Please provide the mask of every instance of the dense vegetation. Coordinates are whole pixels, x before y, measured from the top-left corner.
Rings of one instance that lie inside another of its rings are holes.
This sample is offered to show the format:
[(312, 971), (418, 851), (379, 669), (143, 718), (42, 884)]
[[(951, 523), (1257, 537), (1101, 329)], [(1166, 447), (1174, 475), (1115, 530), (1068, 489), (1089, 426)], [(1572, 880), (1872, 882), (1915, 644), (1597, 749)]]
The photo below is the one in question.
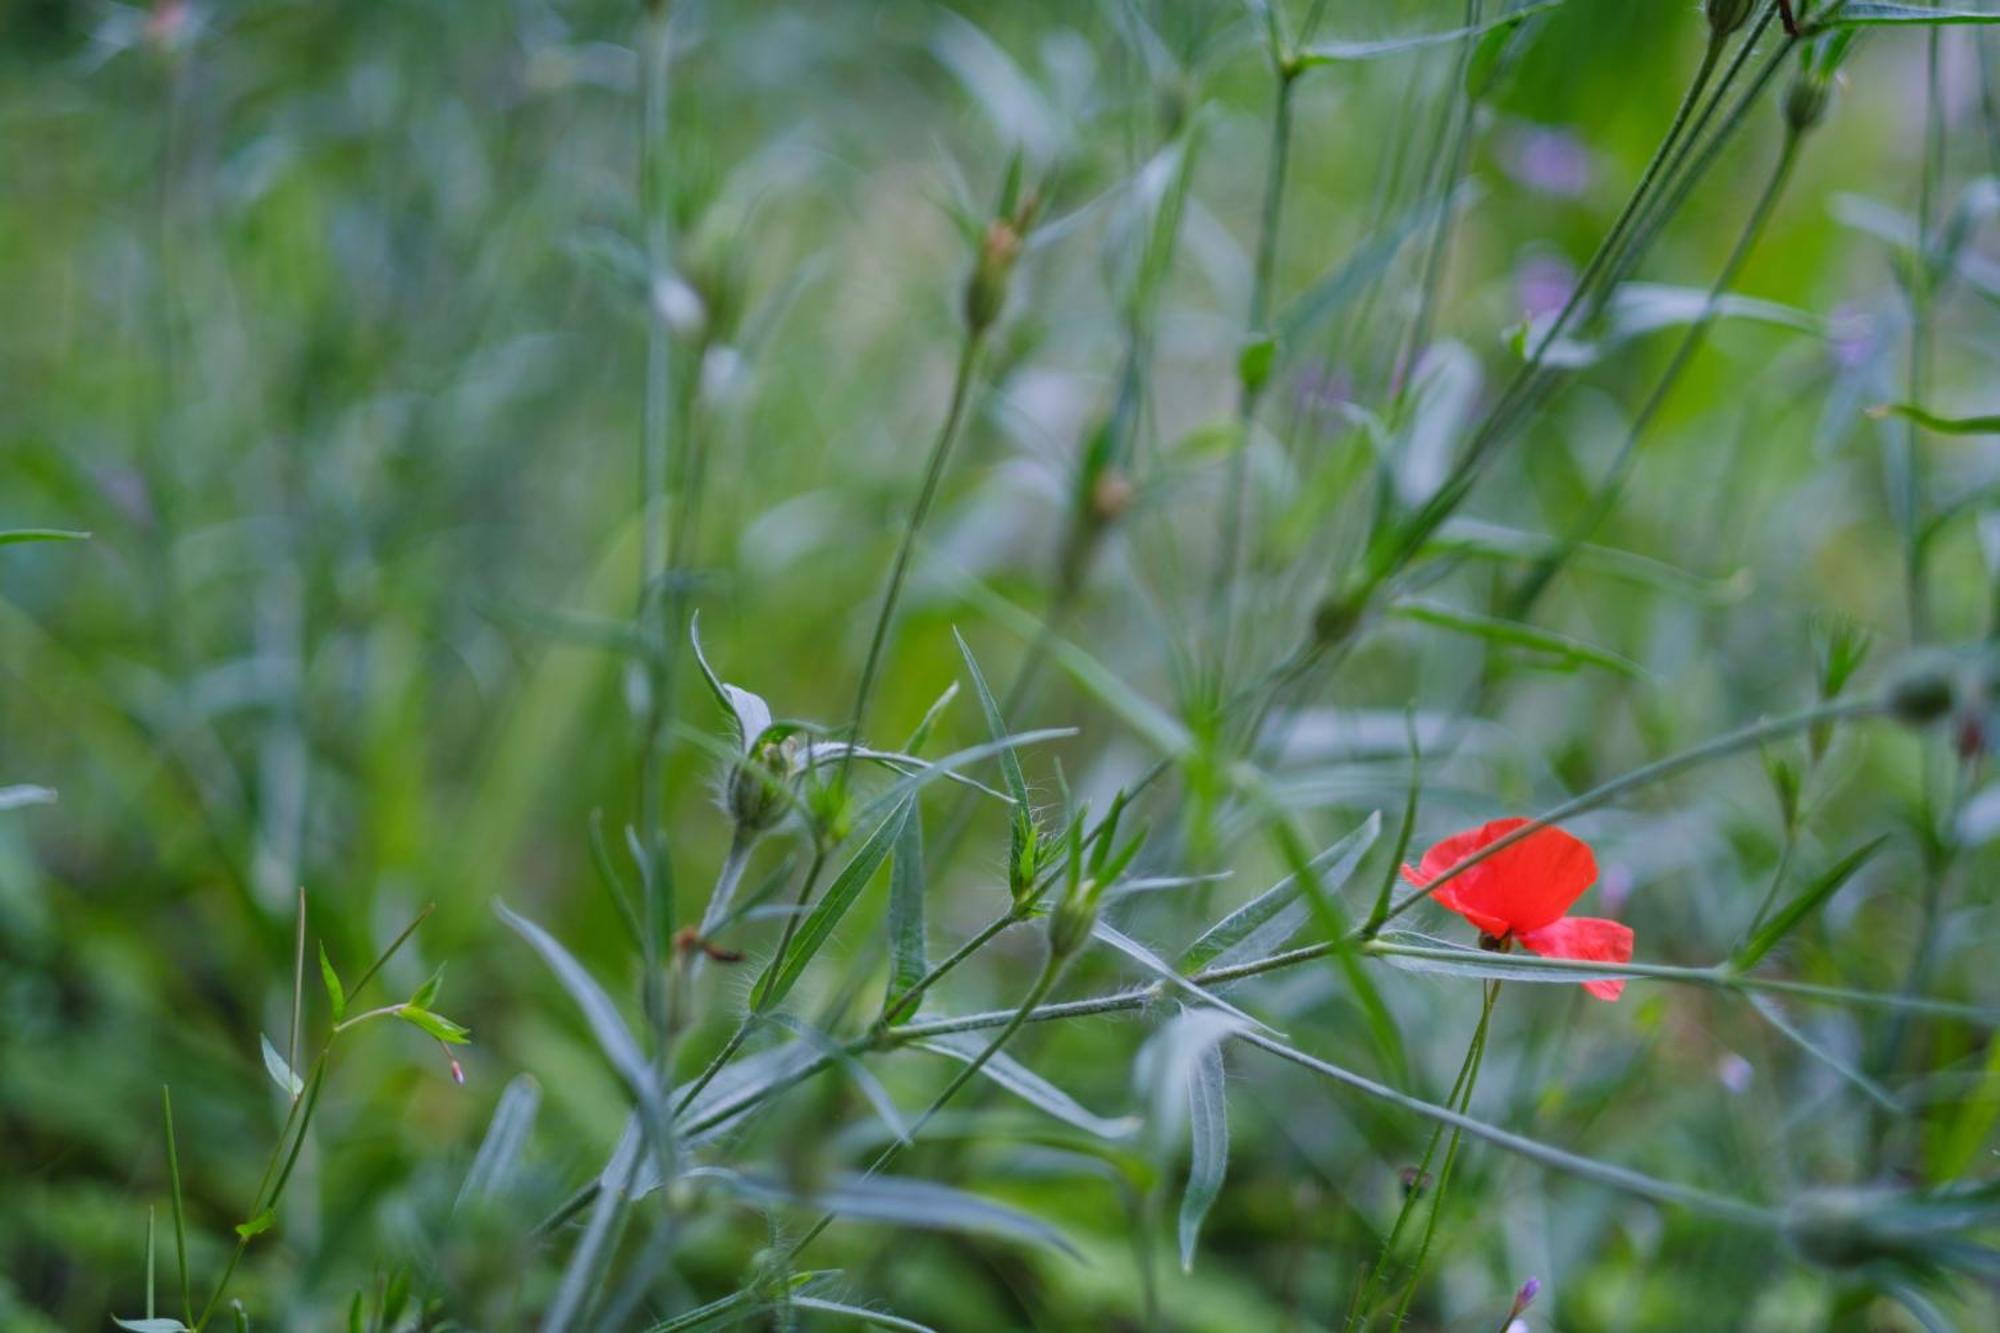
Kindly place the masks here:
[(2000, 994), (1993, 975), (2000, 797), (1989, 760), (2000, 680), (2000, 393), (1991, 385), (2000, 283), (2000, 39), (1979, 9), (1839, 0), (1101, 0), (1085, 3), (64, 3), (0, 12), (0, 1071), (0, 1325), (8, 1329), (1054, 1329), (1975, 1329), (2000, 1322)]

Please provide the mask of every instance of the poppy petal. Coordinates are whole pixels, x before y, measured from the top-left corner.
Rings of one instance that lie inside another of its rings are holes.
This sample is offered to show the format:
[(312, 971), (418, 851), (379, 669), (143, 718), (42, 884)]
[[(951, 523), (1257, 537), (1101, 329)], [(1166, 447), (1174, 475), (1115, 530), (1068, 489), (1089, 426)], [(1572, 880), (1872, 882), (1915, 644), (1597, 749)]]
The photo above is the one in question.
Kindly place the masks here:
[[(1522, 944), (1532, 952), (1549, 957), (1585, 961), (1620, 963), (1630, 962), (1633, 950), (1633, 931), (1622, 923), (1607, 919), (1583, 917), (1565, 917), (1537, 930), (1519, 934)], [(1617, 1000), (1626, 982), (1606, 979), (1582, 982), (1587, 993), (1604, 1000)]]
[[(1543, 827), (1447, 881), (1433, 896), (1440, 903), (1490, 935), (1521, 934), (1555, 923), (1597, 878), (1597, 866), (1588, 845), (1560, 828)], [(1406, 880), (1420, 888), (1430, 884), (1452, 866), (1530, 822), (1519, 817), (1496, 820), (1442, 840), (1427, 851), (1418, 867), (1402, 867)]]

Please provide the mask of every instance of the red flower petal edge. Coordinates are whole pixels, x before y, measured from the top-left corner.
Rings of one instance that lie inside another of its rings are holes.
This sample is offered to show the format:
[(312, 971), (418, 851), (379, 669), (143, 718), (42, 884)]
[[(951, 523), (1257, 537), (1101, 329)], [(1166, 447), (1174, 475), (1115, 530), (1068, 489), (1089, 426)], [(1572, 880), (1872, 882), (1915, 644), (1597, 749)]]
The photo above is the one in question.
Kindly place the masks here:
[[(1597, 962), (1626, 963), (1632, 958), (1634, 934), (1630, 928), (1614, 920), (1586, 917), (1565, 917), (1537, 930), (1519, 933), (1520, 942), (1530, 951), (1548, 957)], [(1584, 989), (1594, 997), (1609, 1001), (1617, 1001), (1625, 984), (1624, 980), (1583, 981)]]

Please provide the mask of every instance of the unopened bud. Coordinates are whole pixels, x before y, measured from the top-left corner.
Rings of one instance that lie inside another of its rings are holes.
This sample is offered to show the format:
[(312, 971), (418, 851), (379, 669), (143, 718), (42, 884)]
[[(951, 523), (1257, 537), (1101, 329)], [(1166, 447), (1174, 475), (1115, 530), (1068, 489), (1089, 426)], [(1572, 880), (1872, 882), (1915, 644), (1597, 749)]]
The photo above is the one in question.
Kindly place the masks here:
[(1795, 79), (1787, 90), (1783, 105), (1786, 126), (1793, 134), (1801, 134), (1813, 128), (1823, 120), (1830, 101), (1831, 85), (1825, 77), (1809, 73), (1802, 73)]
[(1539, 1294), (1541, 1283), (1537, 1277), (1530, 1276), (1518, 1290), (1515, 1296), (1509, 1318), (1517, 1317), (1528, 1308)]
[(727, 801), (729, 812), (739, 827), (749, 832), (761, 832), (775, 825), (785, 812), (787, 805), (787, 785), (794, 772), (796, 755), (794, 742), (789, 737), (782, 740), (762, 740), (755, 742), (732, 770), (728, 780)]
[(1052, 912), (1049, 921), (1049, 943), (1052, 954), (1058, 958), (1066, 958), (1077, 952), (1090, 939), (1098, 914), (1098, 895), (1095, 885), (1085, 880), (1076, 890), (1065, 895)]
[(1756, 0), (1704, 0), (1703, 9), (1712, 33), (1717, 40), (1731, 35), (1747, 21), (1756, 6)]
[(1004, 306), (1009, 289), (1012, 271), (1021, 249), (1021, 234), (1009, 220), (995, 220), (988, 225), (965, 295), (965, 317), (972, 332), (983, 332), (998, 318)]

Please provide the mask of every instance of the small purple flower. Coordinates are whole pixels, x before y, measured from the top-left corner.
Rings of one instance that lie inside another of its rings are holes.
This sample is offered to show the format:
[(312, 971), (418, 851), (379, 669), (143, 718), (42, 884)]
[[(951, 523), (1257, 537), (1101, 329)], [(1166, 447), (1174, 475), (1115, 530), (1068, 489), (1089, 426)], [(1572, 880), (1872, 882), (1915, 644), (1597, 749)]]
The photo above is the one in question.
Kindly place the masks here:
[(1521, 129), (1514, 134), (1503, 162), (1509, 174), (1519, 183), (1536, 192), (1559, 198), (1577, 198), (1587, 191), (1595, 172), (1591, 153), (1571, 131), (1559, 128), (1534, 126)]
[(1295, 382), (1295, 390), (1298, 407), (1308, 411), (1329, 411), (1354, 400), (1353, 379), (1343, 367), (1308, 367), (1299, 373)]
[(1717, 1062), (1717, 1078), (1731, 1094), (1740, 1095), (1749, 1089), (1754, 1071), (1752, 1065), (1742, 1056), (1733, 1052), (1724, 1054)]
[(1556, 256), (1541, 254), (1525, 259), (1517, 265), (1514, 275), (1517, 298), (1525, 316), (1531, 320), (1555, 314), (1567, 303), (1574, 288), (1576, 278), (1575, 269), (1565, 260)]

